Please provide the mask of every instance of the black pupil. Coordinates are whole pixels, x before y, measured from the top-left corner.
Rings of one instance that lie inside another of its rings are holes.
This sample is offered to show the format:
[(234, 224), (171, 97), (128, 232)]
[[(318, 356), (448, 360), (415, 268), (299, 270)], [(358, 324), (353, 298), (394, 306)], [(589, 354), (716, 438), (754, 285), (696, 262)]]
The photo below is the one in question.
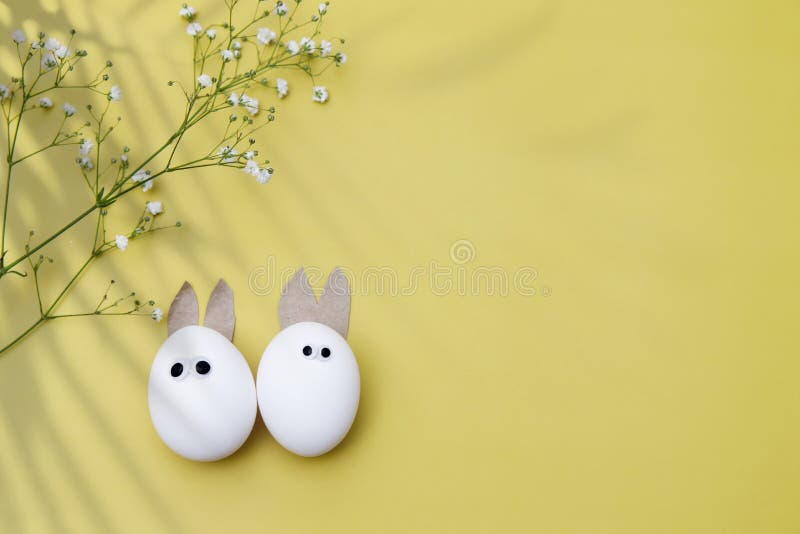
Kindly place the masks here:
[(323, 358), (327, 358), (329, 357), (331, 352), (329, 348), (325, 347), (321, 349), (321, 354)]
[(211, 367), (209, 363), (205, 360), (201, 360), (197, 362), (195, 367), (197, 372), (202, 375), (206, 374), (210, 371)]
[(175, 363), (171, 368), (170, 372), (172, 377), (179, 377), (183, 372), (183, 365), (180, 363)]
[(312, 353), (312, 348), (309, 346), (307, 345), (303, 347), (302, 351), (305, 356), (310, 356)]

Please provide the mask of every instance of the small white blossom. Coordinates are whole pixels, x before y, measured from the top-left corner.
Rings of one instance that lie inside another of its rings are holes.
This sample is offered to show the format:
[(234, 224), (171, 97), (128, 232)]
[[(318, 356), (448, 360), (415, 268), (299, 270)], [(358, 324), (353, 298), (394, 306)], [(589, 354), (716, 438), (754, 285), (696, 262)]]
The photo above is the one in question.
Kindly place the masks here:
[(203, 88), (207, 88), (211, 86), (213, 82), (212, 83), (212, 79), (210, 75), (204, 73), (200, 75), (197, 79), (198, 84)]
[(234, 53), (230, 50), (225, 49), (220, 51), (221, 55), (224, 62), (228, 62), (232, 60), (234, 57)]
[(325, 40), (322, 40), (320, 46), (320, 56), (323, 57), (327, 57), (332, 51), (332, 45), (329, 41)]
[(0, 100), (3, 100), (9, 96), (10, 92), (9, 93), (9, 88), (5, 85), (4, 84), (0, 84)]
[(277, 14), (277, 15), (282, 16), (286, 15), (288, 12), (288, 8), (284, 2), (279, 0), (273, 12)]
[(251, 150), (246, 152), (242, 155), (246, 158), (244, 159), (251, 160), (255, 156), (255, 152)]
[(327, 12), (328, 6), (328, 4), (326, 3), (320, 3), (318, 7), (318, 10), (321, 15), (323, 15)]
[(61, 45), (54, 53), (58, 58), (63, 59), (69, 56), (70, 52), (68, 48), (65, 45)]
[(56, 39), (52, 37), (51, 37), (46, 40), (44, 45), (45, 49), (55, 52), (56, 51), (62, 46), (60, 42)]
[(312, 100), (321, 103), (325, 103), (328, 99), (328, 92), (326, 87), (322, 86), (313, 86), (313, 93)]
[[(134, 182), (138, 183), (148, 179), (152, 173), (147, 170), (141, 169), (132, 175), (131, 180)], [(152, 182), (148, 182), (144, 185), (146, 185)]]
[(26, 41), (26, 36), (24, 32), (20, 29), (18, 29), (13, 32), (12, 33), (12, 39), (15, 43), (20, 44)]
[(163, 207), (161, 201), (148, 201), (146, 204), (146, 208), (153, 216), (157, 215), (163, 212)]
[(188, 5), (181, 8), (179, 12), (180, 16), (188, 20), (192, 20), (196, 14), (196, 9), (193, 7)]
[(53, 52), (47, 51), (42, 54), (41, 63), (42, 69), (46, 71), (50, 70), (54, 68), (59, 64)]
[(270, 29), (265, 27), (263, 27), (258, 29), (257, 35), (257, 39), (261, 44), (267, 45), (275, 41), (277, 37), (276, 33)]
[(79, 146), (79, 151), (80, 155), (85, 156), (89, 154), (93, 148), (93, 144), (92, 140), (87, 138), (82, 140)]
[(142, 189), (143, 192), (146, 192), (152, 189), (154, 185), (154, 179), (151, 179), (143, 184)]
[(305, 54), (309, 55), (313, 54), (316, 47), (315, 41), (307, 37), (302, 37), (300, 43), (300, 48)]
[(237, 159), (238, 152), (234, 149), (227, 145), (222, 147), (221, 147), (218, 153), (219, 156), (222, 156), (221, 163), (230, 163), (236, 161)]
[(286, 49), (288, 50), (291, 55), (295, 55), (299, 53), (300, 48), (297, 42), (293, 40), (290, 40), (286, 45)]
[(187, 25), (186, 32), (188, 35), (192, 36), (196, 36), (202, 32), (202, 27), (199, 23), (195, 22), (191, 22), (191, 23)]
[(90, 170), (94, 167), (93, 166), (91, 159), (85, 156), (78, 158), (78, 163), (80, 167), (86, 170)]
[(163, 312), (160, 308), (156, 308), (152, 310), (151, 315), (152, 319), (157, 322), (161, 321), (163, 317)]
[(125, 235), (117, 234), (116, 233), (115, 240), (115, 244), (118, 249), (122, 251), (125, 251), (128, 245), (128, 239)]
[(232, 93), (228, 96), (227, 101), (228, 102), (233, 106), (238, 106), (239, 104), (239, 99), (240, 101), (238, 94), (234, 92), (235, 93)]
[(109, 100), (113, 101), (117, 101), (121, 100), (122, 96), (122, 92), (120, 87), (117, 85), (113, 85), (110, 90), (109, 94), (108, 95)]
[(266, 184), (270, 179), (272, 175), (272, 170), (268, 168), (260, 169), (256, 177), (257, 182), (260, 184)]
[(260, 170), (258, 165), (256, 161), (252, 160), (248, 160), (243, 170), (247, 173), (255, 177), (257, 176)]
[(240, 102), (250, 114), (250, 115), (255, 116), (259, 111), (259, 102), (257, 99), (250, 97), (246, 95), (242, 95)]
[(340, 65), (344, 64), (347, 60), (347, 55), (341, 52), (338, 52), (335, 57), (336, 61), (337, 64)]
[(231, 43), (231, 47), (235, 50), (240, 50), (242, 46), (241, 42), (239, 40), (235, 40)]
[(213, 29), (208, 29), (206, 32), (206, 36), (211, 40), (215, 39), (216, 35), (216, 31)]
[(282, 99), (288, 94), (289, 87), (288, 82), (284, 79), (278, 78), (276, 82), (276, 88), (278, 97)]
[(65, 116), (70, 117), (74, 115), (76, 111), (75, 107), (69, 103), (64, 103), (62, 107), (65, 114)]
[(43, 97), (39, 99), (39, 106), (44, 109), (48, 109), (52, 107), (53, 105), (52, 100), (47, 97)]

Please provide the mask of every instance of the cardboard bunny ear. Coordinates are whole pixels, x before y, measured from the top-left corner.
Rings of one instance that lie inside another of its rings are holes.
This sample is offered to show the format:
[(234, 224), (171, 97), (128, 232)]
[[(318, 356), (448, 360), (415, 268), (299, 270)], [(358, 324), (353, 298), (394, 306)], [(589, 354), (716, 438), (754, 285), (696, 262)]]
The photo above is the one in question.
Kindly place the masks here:
[(324, 319), (319, 321), (330, 326), (346, 339), (349, 324), (350, 306), (350, 296), (349, 283), (343, 272), (337, 266), (330, 274), (319, 300), (319, 311)]
[(282, 329), (299, 322), (308, 321), (318, 322), (329, 326), (338, 332), (342, 337), (346, 337), (349, 323), (350, 302), (349, 283), (340, 269), (334, 269), (330, 275), (318, 304), (302, 267), (287, 284), (280, 299), (278, 312), (280, 325)]
[(222, 279), (220, 279), (211, 294), (208, 303), (204, 319), (204, 326), (215, 330), (231, 341), (234, 333), (235, 321), (233, 292), (229, 285)]
[(186, 280), (176, 295), (170, 306), (167, 319), (168, 335), (172, 335), (176, 331), (186, 326), (197, 325), (199, 320), (199, 314), (197, 297), (191, 285)]

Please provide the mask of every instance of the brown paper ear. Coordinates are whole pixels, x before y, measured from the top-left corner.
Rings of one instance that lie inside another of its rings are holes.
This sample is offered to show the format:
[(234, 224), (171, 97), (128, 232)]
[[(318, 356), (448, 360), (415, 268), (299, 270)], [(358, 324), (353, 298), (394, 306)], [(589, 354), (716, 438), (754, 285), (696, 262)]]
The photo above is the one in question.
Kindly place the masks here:
[(350, 306), (350, 296), (349, 283), (343, 272), (337, 266), (330, 274), (319, 301), (319, 322), (326, 324), (338, 332), (342, 337), (346, 338), (349, 324)]
[(278, 311), (280, 326), (283, 329), (297, 322), (310, 321), (316, 321), (316, 310), (317, 304), (308, 280), (302, 267), (301, 267), (292, 279), (288, 281), (283, 291), (279, 304)]
[(199, 320), (199, 314), (197, 297), (191, 285), (186, 280), (171, 303), (167, 319), (168, 335), (172, 335), (175, 331), (186, 326), (197, 325)]
[(299, 322), (308, 321), (318, 322), (329, 326), (338, 332), (342, 337), (346, 337), (349, 323), (350, 300), (349, 283), (340, 269), (336, 268), (330, 274), (318, 304), (316, 300), (304, 271), (301, 267), (297, 273), (287, 284), (280, 299), (278, 311), (280, 325), (282, 329)]
[(229, 285), (222, 279), (220, 279), (211, 294), (208, 303), (204, 319), (204, 326), (215, 330), (231, 341), (233, 336), (235, 324), (234, 303), (233, 292)]

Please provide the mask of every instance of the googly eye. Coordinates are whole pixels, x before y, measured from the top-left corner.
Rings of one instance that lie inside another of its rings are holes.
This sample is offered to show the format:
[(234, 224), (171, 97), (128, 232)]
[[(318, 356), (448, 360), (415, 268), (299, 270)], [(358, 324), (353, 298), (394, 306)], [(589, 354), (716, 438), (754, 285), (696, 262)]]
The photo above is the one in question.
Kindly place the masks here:
[(175, 379), (180, 379), (184, 378), (188, 374), (185, 366), (180, 362), (175, 362), (170, 369), (170, 375)]
[(322, 358), (327, 359), (331, 356), (331, 350), (327, 347), (323, 347), (321, 350), (320, 355), (321, 353)]
[(195, 369), (198, 374), (203, 375), (208, 374), (211, 370), (211, 366), (209, 362), (205, 360), (199, 360), (195, 365)]
[(312, 359), (314, 356), (314, 350), (310, 345), (306, 345), (302, 348), (302, 352), (304, 356), (308, 359)]

